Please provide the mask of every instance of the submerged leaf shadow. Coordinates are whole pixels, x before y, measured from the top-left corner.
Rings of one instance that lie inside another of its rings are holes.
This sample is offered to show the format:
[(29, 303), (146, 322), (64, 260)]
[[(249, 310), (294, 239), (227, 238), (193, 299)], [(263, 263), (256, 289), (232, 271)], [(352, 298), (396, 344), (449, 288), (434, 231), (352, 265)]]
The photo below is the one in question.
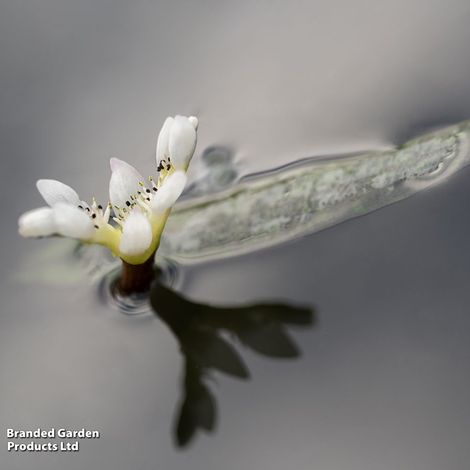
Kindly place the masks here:
[(306, 328), (315, 322), (315, 311), (310, 308), (295, 307), (281, 304), (261, 304), (238, 307), (217, 307), (194, 302), (157, 282), (151, 289), (150, 300), (154, 313), (165, 322), (178, 340), (184, 360), (184, 367), (182, 385), (182, 396), (175, 422), (174, 437), (177, 446), (184, 447), (190, 442), (199, 428), (208, 432), (214, 431), (217, 418), (216, 401), (207, 384), (211, 370), (216, 370), (241, 379), (248, 379), (249, 371), (230, 340), (239, 342), (260, 354), (274, 358), (297, 358), (301, 352), (286, 331), (286, 325), (294, 325)]

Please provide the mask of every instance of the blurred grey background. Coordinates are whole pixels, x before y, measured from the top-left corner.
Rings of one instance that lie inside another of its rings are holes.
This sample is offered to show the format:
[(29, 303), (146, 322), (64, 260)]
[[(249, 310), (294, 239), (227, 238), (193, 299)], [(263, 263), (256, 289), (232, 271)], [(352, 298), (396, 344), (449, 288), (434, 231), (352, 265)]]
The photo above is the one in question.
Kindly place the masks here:
[(424, 127), (462, 120), (470, 115), (470, 58), (468, 53), (470, 4), (463, 0), (438, 1), (408, 0), (380, 1), (363, 0), (347, 1), (220, 1), (21, 0), (1, 2), (0, 33), (2, 141), (3, 163), (15, 161), (14, 170), (34, 166), (37, 174), (46, 160), (60, 176), (71, 169), (84, 174), (98, 173), (101, 182), (106, 157), (113, 154), (151, 168), (149, 160), (158, 130), (166, 115), (178, 113), (197, 114), (201, 119), (199, 151), (211, 143), (232, 146), (248, 171), (258, 170), (305, 156), (355, 150), (397, 143)]

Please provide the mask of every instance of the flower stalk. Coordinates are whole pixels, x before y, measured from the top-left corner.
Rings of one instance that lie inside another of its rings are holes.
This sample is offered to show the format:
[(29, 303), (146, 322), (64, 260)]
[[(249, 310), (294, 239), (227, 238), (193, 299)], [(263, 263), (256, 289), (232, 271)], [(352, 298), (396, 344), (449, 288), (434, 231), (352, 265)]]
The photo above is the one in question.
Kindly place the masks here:
[(116, 286), (120, 294), (126, 296), (141, 293), (145, 293), (149, 291), (154, 278), (154, 256), (152, 256), (142, 264), (134, 265), (122, 260), (122, 267), (121, 274)]

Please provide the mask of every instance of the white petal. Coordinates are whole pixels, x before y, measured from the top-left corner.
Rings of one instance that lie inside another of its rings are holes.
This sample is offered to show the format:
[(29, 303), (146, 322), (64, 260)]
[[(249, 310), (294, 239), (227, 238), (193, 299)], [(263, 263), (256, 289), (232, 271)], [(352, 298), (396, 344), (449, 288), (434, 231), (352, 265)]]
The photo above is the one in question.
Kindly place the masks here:
[(198, 128), (198, 122), (199, 124), (198, 118), (194, 116), (191, 116), (187, 119), (190, 121), (196, 131)]
[(193, 154), (196, 144), (197, 137), (195, 128), (188, 118), (183, 116), (176, 116), (170, 131), (169, 145), (169, 149), (171, 161), (175, 169), (186, 169)]
[(144, 181), (141, 175), (134, 167), (123, 161), (116, 158), (110, 158), (110, 164), (112, 172), (109, 187), (109, 192), (110, 200), (113, 206), (115, 205), (121, 208), (126, 207), (126, 201), (128, 201), (131, 195), (136, 194), (139, 189), (139, 183)]
[(36, 237), (53, 235), (52, 234), (56, 232), (53, 211), (49, 206), (36, 209), (24, 213), (18, 220), (18, 227), (20, 235), (24, 237)]
[(183, 191), (187, 181), (187, 177), (184, 171), (176, 171), (164, 180), (163, 184), (153, 198), (151, 202), (151, 209), (156, 215), (160, 214), (175, 204), (176, 201)]
[(41, 195), (49, 206), (53, 206), (58, 203), (67, 203), (76, 206), (80, 205), (80, 200), (78, 194), (69, 186), (56, 180), (50, 179), (42, 179), (37, 181), (36, 186)]
[(86, 240), (90, 239), (93, 235), (95, 230), (94, 225), (89, 216), (82, 210), (74, 206), (62, 203), (58, 203), (53, 207), (53, 212), (57, 233), (63, 236)]
[(119, 250), (123, 255), (132, 256), (144, 253), (149, 247), (152, 241), (152, 231), (150, 223), (147, 218), (138, 207), (135, 207), (127, 217), (123, 225), (123, 231), (120, 241)]
[(169, 145), (170, 131), (173, 125), (174, 121), (173, 117), (167, 117), (161, 129), (157, 140), (156, 151), (156, 161), (157, 167), (161, 161), (169, 157)]

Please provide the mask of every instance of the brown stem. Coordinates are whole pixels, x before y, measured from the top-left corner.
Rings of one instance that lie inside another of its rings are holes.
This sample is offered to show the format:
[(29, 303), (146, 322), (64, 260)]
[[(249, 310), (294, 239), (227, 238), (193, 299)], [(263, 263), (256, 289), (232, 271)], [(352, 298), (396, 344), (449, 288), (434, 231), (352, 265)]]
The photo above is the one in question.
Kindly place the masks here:
[(136, 265), (130, 264), (123, 260), (122, 261), (122, 268), (121, 275), (118, 281), (117, 287), (120, 293), (124, 295), (129, 295), (135, 293), (141, 293), (149, 291), (152, 282), (154, 278), (154, 254), (149, 259), (142, 264)]

